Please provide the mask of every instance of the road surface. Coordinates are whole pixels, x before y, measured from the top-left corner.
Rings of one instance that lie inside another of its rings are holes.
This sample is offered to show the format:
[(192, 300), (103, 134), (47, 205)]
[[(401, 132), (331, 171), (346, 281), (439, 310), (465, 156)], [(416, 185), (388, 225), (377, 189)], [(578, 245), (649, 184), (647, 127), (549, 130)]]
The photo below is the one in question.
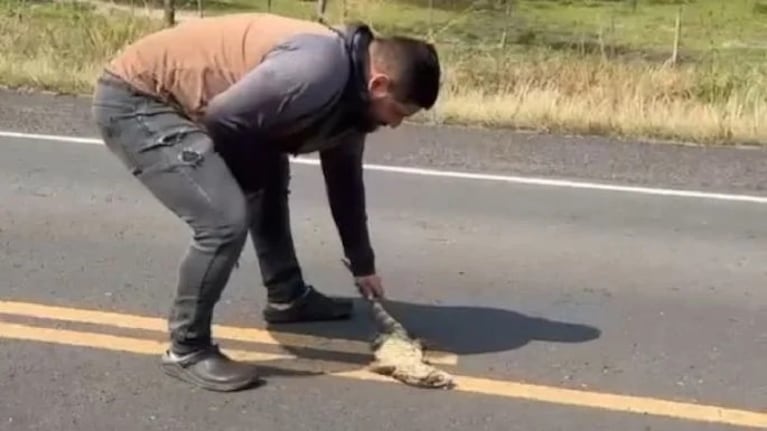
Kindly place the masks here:
[[(406, 143), (371, 150), (372, 162), (498, 174), (532, 175), (657, 188), (672, 187), (726, 195), (667, 195), (539, 183), (394, 172), (372, 168), (366, 172), (371, 227), (381, 272), (396, 313), (408, 327), (441, 346), (443, 367), (460, 376), (456, 391), (425, 391), (405, 387), (362, 371), (370, 326), (362, 314), (352, 322), (264, 330), (259, 311), (264, 299), (252, 246), (248, 246), (216, 313), (223, 347), (260, 362), (269, 382), (262, 388), (231, 395), (195, 391), (160, 374), (158, 363), (177, 262), (188, 241), (185, 227), (155, 202), (99, 144), (27, 136), (0, 136), (0, 430), (17, 430), (362, 430), (721, 430), (767, 428), (767, 264), (767, 199), (763, 150), (699, 150), (682, 147), (634, 147), (586, 141), (581, 159), (555, 161), (557, 144), (577, 155), (571, 146), (552, 141), (535, 148), (521, 142), (515, 161), (490, 154), (489, 132), (455, 132), (443, 153), (430, 146), (428, 131), (407, 128), (399, 134), (412, 137), (409, 160)], [(316, 165), (293, 163), (292, 217), (297, 246), (308, 280), (326, 292), (353, 297)], [(40, 116), (61, 100), (25, 111), (36, 99), (1, 108), (3, 130), (95, 137), (83, 119), (82, 105), (72, 104), (69, 123)], [(625, 156), (630, 152), (661, 163), (662, 170)], [(476, 135), (478, 148), (458, 142)], [(750, 195), (753, 200), (735, 200), (734, 195)], [(611, 161), (607, 163), (582, 163), (585, 159)]]

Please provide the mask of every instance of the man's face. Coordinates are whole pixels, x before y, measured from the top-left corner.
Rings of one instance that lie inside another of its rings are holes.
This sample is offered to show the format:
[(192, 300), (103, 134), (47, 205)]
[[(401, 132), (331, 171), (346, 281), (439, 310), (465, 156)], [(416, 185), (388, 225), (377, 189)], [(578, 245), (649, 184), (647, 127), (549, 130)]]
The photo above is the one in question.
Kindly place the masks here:
[(371, 114), (377, 126), (387, 126), (393, 128), (398, 127), (404, 119), (417, 113), (421, 108), (397, 100), (391, 79), (386, 74), (380, 73), (374, 73), (371, 77), (368, 83), (368, 88), (370, 96), (371, 107)]

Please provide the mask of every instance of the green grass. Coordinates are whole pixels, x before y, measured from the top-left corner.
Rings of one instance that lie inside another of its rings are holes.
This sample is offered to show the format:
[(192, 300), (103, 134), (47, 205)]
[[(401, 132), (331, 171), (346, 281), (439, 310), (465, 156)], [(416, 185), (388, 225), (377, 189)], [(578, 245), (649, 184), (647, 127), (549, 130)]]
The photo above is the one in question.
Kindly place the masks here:
[(163, 27), (160, 22), (119, 12), (109, 15), (94, 13), (91, 6), (80, 4), (29, 2), (24, 3), (3, 1), (0, 5), (0, 84), (11, 87), (23, 87), (71, 93), (81, 93), (90, 91), (94, 80), (105, 61), (126, 43), (146, 33)]
[(573, 34), (584, 32), (594, 35), (601, 28), (611, 41), (634, 49), (668, 49), (673, 41), (677, 11), (682, 7), (682, 26), (684, 47), (699, 53), (711, 50), (722, 50), (739, 44), (765, 47), (764, 38), (767, 34), (767, 15), (755, 13), (753, 0), (701, 0), (679, 5), (674, 1), (640, 2), (635, 11), (628, 2), (576, 2), (566, 7), (550, 6), (551, 2), (526, 2), (522, 12), (534, 23), (540, 23), (545, 30), (569, 28)]
[[(442, 43), (457, 44), (499, 44), (504, 30), (508, 31), (510, 44), (582, 51), (602, 43), (618, 53), (670, 53), (673, 42), (677, 10), (682, 7), (682, 48), (687, 55), (706, 56), (712, 53), (749, 54), (764, 59), (767, 48), (767, 0), (695, 0), (684, 2), (673, 0), (637, 0), (638, 7), (634, 9), (630, 0), (515, 0), (510, 18), (506, 19), (504, 0), (434, 0), (435, 9), (430, 12), (427, 0), (386, 1), (382, 0), (330, 0), (328, 15), (332, 21), (342, 20), (346, 4), (347, 17), (365, 19), (383, 31), (399, 31), (426, 36), (431, 23), (434, 37)], [(203, 0), (206, 13), (212, 14), (242, 11), (267, 11), (269, 2), (265, 0)], [(295, 0), (272, 0), (270, 10), (276, 13), (306, 18), (314, 17), (315, 2)], [(114, 0), (119, 4), (161, 8), (162, 1), (132, 2), (128, 0)], [(179, 3), (180, 8), (196, 12), (196, 1), (185, 0)]]
[[(426, 118), (450, 123), (542, 129), (552, 131), (693, 140), (702, 143), (767, 142), (767, 0), (706, 0), (688, 1), (638, 0), (635, 10), (630, 1), (516, 0), (509, 18), (502, 0), (434, 0), (435, 9), (429, 10), (427, 0), (331, 0), (328, 20), (363, 19), (382, 32), (399, 32), (431, 38), (437, 43), (447, 68), (444, 94), (435, 115)], [(158, 13), (151, 18), (138, 13), (144, 6), (159, 7), (160, 3), (114, 1), (124, 9), (108, 13), (72, 3), (52, 3), (0, 0), (0, 84), (87, 93), (102, 64), (124, 44), (161, 26)], [(246, 10), (267, 11), (267, 0), (217, 0), (204, 3), (206, 15)], [(314, 17), (315, 3), (295, 0), (273, 0), (271, 12), (306, 18)], [(679, 64), (671, 66), (663, 64), (672, 53), (676, 15), (681, 8), (682, 25)], [(195, 2), (184, 2), (179, 17), (195, 16), (197, 6)]]

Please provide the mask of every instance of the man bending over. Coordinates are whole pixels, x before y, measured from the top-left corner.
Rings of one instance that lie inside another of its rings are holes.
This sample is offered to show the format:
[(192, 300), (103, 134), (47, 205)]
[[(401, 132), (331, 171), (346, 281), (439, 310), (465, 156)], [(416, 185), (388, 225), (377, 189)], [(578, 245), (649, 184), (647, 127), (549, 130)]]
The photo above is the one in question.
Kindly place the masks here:
[(376, 269), (368, 232), (362, 169), (362, 158), (366, 135), (383, 126), (397, 127), (405, 118), (434, 105), (439, 92), (440, 64), (433, 45), (406, 37), (376, 37), (365, 24), (333, 28), (320, 23), (258, 13), (198, 19), (151, 34), (130, 45), (109, 62), (98, 81), (93, 100), (93, 115), (107, 147), (158, 200), (191, 228), (192, 240), (180, 264), (175, 296), (169, 317), (170, 346), (161, 359), (165, 373), (209, 390), (232, 391), (252, 385), (260, 379), (253, 366), (228, 359), (211, 340), (212, 314), (250, 232), (269, 300), (262, 313), (269, 324), (344, 319), (351, 315), (352, 303), (324, 295), (305, 282), (294, 250), (288, 211), (289, 154), (319, 153), (330, 208), (346, 257), (350, 260), (356, 283), (364, 296), (383, 296), (383, 287)]

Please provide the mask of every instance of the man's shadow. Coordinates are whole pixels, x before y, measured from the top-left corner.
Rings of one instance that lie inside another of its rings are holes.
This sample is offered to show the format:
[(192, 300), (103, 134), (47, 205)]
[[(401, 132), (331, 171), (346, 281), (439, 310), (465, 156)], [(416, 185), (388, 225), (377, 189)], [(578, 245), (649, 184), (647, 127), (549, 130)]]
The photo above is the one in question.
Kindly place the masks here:
[[(503, 352), (520, 348), (532, 341), (539, 341), (563, 343), (582, 343), (596, 339), (602, 334), (599, 329), (586, 325), (555, 321), (540, 317), (531, 317), (518, 312), (489, 307), (463, 306), (446, 306), (387, 301), (385, 305), (387, 311), (417, 337), (424, 339), (427, 344), (440, 351), (463, 355)], [(371, 360), (370, 353), (345, 353), (311, 347), (301, 347), (292, 342), (294, 335), (305, 335), (326, 339), (344, 339), (369, 343), (376, 334), (376, 327), (370, 312), (370, 305), (362, 299), (355, 298), (355, 315), (351, 321), (280, 324), (267, 325), (267, 329), (283, 348), (299, 358), (343, 363), (342, 367), (365, 365)]]

